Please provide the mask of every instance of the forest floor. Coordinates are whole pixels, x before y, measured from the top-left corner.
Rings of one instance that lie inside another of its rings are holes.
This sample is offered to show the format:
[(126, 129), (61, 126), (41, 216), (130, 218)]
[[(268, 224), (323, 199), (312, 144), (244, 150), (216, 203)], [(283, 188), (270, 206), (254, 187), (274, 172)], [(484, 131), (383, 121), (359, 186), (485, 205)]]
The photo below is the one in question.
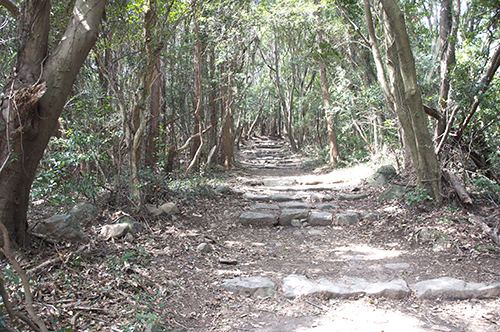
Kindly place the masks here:
[[(303, 296), (292, 299), (283, 297), (282, 280), (291, 274), (305, 275), (312, 280), (324, 279), (337, 280), (342, 277), (359, 277), (373, 282), (403, 278), (409, 286), (419, 281), (447, 276), (470, 282), (500, 282), (500, 250), (467, 218), (470, 213), (485, 216), (499, 215), (500, 208), (485, 201), (465, 209), (452, 199), (440, 208), (416, 204), (410, 206), (405, 200), (379, 201), (378, 196), (385, 188), (368, 186), (361, 180), (375, 171), (367, 167), (357, 167), (344, 170), (310, 170), (303, 167), (303, 156), (291, 153), (284, 141), (265, 138), (254, 138), (244, 144), (237, 157), (237, 167), (228, 174), (223, 183), (231, 188), (253, 193), (266, 193), (271, 189), (265, 186), (246, 186), (241, 183), (241, 177), (262, 181), (267, 179), (294, 178), (300, 183), (319, 183), (331, 186), (319, 192), (332, 195), (337, 213), (348, 210), (364, 213), (378, 213), (384, 217), (374, 221), (362, 220), (358, 223), (346, 226), (307, 226), (303, 227), (243, 225), (239, 221), (240, 214), (256, 203), (237, 194), (220, 194), (214, 191), (186, 198), (177, 202), (182, 213), (173, 217), (134, 216), (146, 225), (143, 231), (131, 240), (93, 241), (85, 247), (66, 246), (36, 240), (31, 251), (24, 254), (22, 262), (26, 271), (58, 255), (62, 259), (33, 274), (35, 306), (52, 331), (145, 331), (146, 322), (158, 321), (161, 331), (264, 331), (274, 332), (337, 331), (500, 331), (500, 299), (480, 300), (476, 299), (455, 301), (420, 299), (413, 293), (401, 300), (359, 296), (348, 298), (329, 299), (325, 296)], [(219, 287), (226, 278), (263, 276), (277, 284), (277, 294), (263, 298), (234, 294)], [(91, 221), (86, 230), (95, 240), (101, 225), (109, 221), (114, 210), (103, 207), (102, 219)], [(342, 201), (337, 198), (337, 193), (367, 193), (367, 198), (354, 201)], [(408, 263), (404, 271), (384, 269), (388, 263)], [(271, 156), (264, 151), (276, 151), (268, 144), (279, 144), (280, 153)], [(207, 243), (209, 251), (199, 250), (200, 243)]]

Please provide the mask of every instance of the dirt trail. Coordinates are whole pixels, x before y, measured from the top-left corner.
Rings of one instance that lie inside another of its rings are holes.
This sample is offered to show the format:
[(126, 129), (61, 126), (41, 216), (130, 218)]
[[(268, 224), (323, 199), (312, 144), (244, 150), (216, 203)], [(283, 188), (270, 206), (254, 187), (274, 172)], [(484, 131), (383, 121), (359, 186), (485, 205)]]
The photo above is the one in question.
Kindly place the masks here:
[[(302, 159), (299, 155), (291, 153), (285, 141), (266, 138), (254, 138), (243, 147), (238, 156), (240, 168), (237, 173), (244, 177), (262, 181), (273, 179), (295, 179), (298, 184), (317, 185), (318, 193), (329, 194), (360, 192), (369, 195), (365, 199), (353, 201), (333, 200), (338, 212), (349, 210), (364, 213), (376, 212), (383, 216), (380, 220), (371, 221), (365, 220), (351, 226), (305, 227), (260, 227), (253, 225), (246, 227), (238, 224), (237, 215), (255, 203), (242, 199), (225, 211), (230, 214), (229, 228), (223, 235), (218, 233), (217, 255), (230, 257), (237, 265), (219, 265), (216, 271), (218, 280), (236, 277), (260, 276), (272, 280), (278, 287), (278, 293), (273, 297), (263, 299), (231, 294), (218, 314), (221, 322), (215, 329), (222, 331), (376, 331), (399, 331), (403, 328), (410, 331), (500, 331), (499, 327), (492, 317), (498, 318), (499, 300), (434, 301), (418, 299), (414, 293), (402, 300), (364, 297), (345, 299), (328, 299), (324, 296), (302, 297), (291, 300), (283, 297), (283, 278), (291, 274), (303, 275), (312, 280), (323, 278), (334, 280), (344, 277), (363, 278), (371, 282), (387, 281), (401, 277), (410, 285), (419, 281), (447, 276), (471, 282), (498, 282), (500, 262), (498, 252), (464, 252), (449, 242), (433, 239), (420, 239), (408, 229), (425, 228), (426, 222), (410, 226), (408, 211), (397, 202), (381, 203), (376, 198), (382, 189), (364, 186), (360, 180), (374, 171), (360, 166), (356, 171), (338, 171), (325, 174), (308, 174), (301, 166)], [(281, 191), (270, 191), (268, 186), (243, 186), (240, 180), (233, 179), (232, 185), (247, 192), (270, 195)], [(441, 211), (422, 212), (421, 217), (431, 222), (447, 218)], [(388, 269), (386, 264), (405, 264), (405, 269)], [(299, 189), (293, 193), (305, 193)]]

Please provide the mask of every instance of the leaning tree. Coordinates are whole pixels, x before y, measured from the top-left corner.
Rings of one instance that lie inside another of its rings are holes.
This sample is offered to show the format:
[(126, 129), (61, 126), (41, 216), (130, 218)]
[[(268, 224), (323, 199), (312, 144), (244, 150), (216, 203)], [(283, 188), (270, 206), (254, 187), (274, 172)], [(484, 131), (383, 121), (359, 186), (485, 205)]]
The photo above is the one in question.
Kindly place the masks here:
[(51, 3), (47, 0), (27, 0), (18, 5), (10, 0), (0, 0), (0, 5), (4, 6), (16, 21), (19, 32), (19, 38), (16, 63), (9, 81), (4, 87), (0, 102), (1, 111), (0, 156), (0, 220), (7, 228), (10, 239), (20, 245), (27, 245), (27, 223), (26, 219), (31, 187), (37, 168), (71, 90), (74, 81), (83, 63), (98, 37), (98, 31), (106, 0), (76, 0), (64, 34), (54, 48), (50, 49), (49, 39), (51, 35), (50, 19), (51, 11)]

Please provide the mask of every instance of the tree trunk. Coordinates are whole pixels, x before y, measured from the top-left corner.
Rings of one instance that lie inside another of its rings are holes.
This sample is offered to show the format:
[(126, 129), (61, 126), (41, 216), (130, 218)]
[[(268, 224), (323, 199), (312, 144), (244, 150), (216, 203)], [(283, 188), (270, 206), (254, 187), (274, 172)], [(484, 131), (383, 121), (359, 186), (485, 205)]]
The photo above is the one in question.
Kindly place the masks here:
[(215, 46), (213, 43), (210, 48), (209, 69), (210, 67), (210, 84), (211, 88), (210, 97), (209, 107), (210, 119), (210, 123), (212, 127), (210, 131), (210, 143), (213, 147), (217, 145), (217, 135), (218, 129), (217, 122), (218, 124), (217, 104), (216, 100), (217, 96), (217, 91), (216, 93), (217, 85), (215, 80), (216, 78), (215, 55)]
[(27, 226), (26, 219), (30, 190), (40, 160), (51, 136), (76, 77), (88, 53), (97, 39), (99, 24), (105, 4), (105, 0), (77, 0), (74, 6), (74, 16), (70, 19), (65, 33), (58, 45), (51, 54), (47, 54), (50, 8), (50, 1), (26, 1), (19, 22), (21, 29), (20, 48), (17, 56), (16, 79), (4, 86), (4, 92), (8, 99), (4, 99), (1, 105), (3, 121), (7, 128), (1, 134), (0, 146), (2, 166), (0, 170), (0, 215), (12, 241), (22, 246), (27, 244)]
[(221, 93), (223, 108), (222, 131), (220, 140), (221, 152), (221, 164), (227, 169), (231, 168), (233, 163), (233, 157), (234, 151), (233, 140), (234, 120), (231, 90), (231, 82), (230, 71), (227, 64), (222, 67), (225, 67), (222, 72), (224, 78)]
[(402, 98), (402, 107), (398, 107), (398, 117), (402, 118), (406, 118), (410, 121), (402, 121), (404, 132), (410, 144), (413, 162), (417, 175), (417, 187), (426, 189), (433, 198), (439, 201), (441, 190), (441, 177), (431, 137), (428, 130), (427, 123), (427, 118), (424, 112), (419, 86), (418, 86), (414, 60), (406, 30), (403, 13), (402, 13), (394, 0), (381, 0), (382, 5), (385, 13), (384, 18), (387, 22), (390, 30), (394, 37), (394, 42), (397, 49), (397, 59), (391, 59), (395, 65), (400, 67), (396, 69), (400, 72), (404, 89), (403, 93), (400, 97)]
[(385, 96), (391, 108), (396, 111), (403, 130), (405, 145), (409, 148), (414, 168), (417, 174), (417, 187), (426, 189), (429, 195), (440, 201), (441, 179), (436, 156), (427, 126), (427, 119), (424, 112), (419, 88), (417, 80), (414, 61), (410, 46), (403, 15), (394, 0), (381, 0), (382, 6), (386, 15), (382, 15), (385, 23), (386, 40), (388, 61), (387, 66), (391, 80), (390, 88), (386, 78), (385, 71), (377, 44), (369, 1), (365, 0), (364, 5), (371, 46), (376, 64), (378, 78)]
[(146, 165), (152, 167), (156, 164), (159, 150), (158, 147), (158, 141), (160, 134), (159, 126), (160, 110), (160, 101), (161, 87), (162, 79), (160, 69), (160, 62), (157, 62), (153, 75), (154, 79), (151, 89), (150, 107), (151, 119), (150, 124), (150, 128), (148, 136), (145, 161)]
[[(338, 146), (337, 141), (336, 129), (334, 121), (334, 116), (333, 112), (331, 108), (329, 91), (329, 87), (327, 79), (326, 71), (326, 67), (323, 61), (320, 61), (319, 65), (320, 77), (320, 81), (326, 122), (327, 126), (329, 147), (330, 164), (334, 165), (338, 162), (339, 154), (339, 150)], [(321, 30), (318, 34), (318, 43), (321, 45), (323, 42), (323, 38)]]
[[(435, 142), (438, 146), (447, 127), (448, 117), (448, 102), (450, 86), (450, 81), (449, 76), (456, 62), (455, 55), (455, 48), (458, 29), (459, 25), (460, 9), (460, 0), (444, 0), (441, 2), (440, 23), (440, 45), (441, 43), (440, 73), (441, 79), (439, 105), (440, 103), (441, 114), (437, 124), (435, 138)], [(451, 2), (453, 2), (453, 12), (452, 9)]]
[[(194, 47), (194, 55), (193, 59), (194, 69), (193, 75), (194, 79), (193, 85), (193, 98), (194, 116), (193, 135), (201, 133), (202, 129), (202, 117), (203, 115), (201, 103), (202, 99), (202, 82), (201, 84), (202, 77), (201, 64), (202, 60), (201, 53), (201, 40), (199, 34), (199, 27), (198, 18), (194, 16), (194, 32), (196, 40)], [(190, 156), (192, 160), (196, 155), (201, 143), (201, 136), (198, 136), (192, 140), (190, 150)]]

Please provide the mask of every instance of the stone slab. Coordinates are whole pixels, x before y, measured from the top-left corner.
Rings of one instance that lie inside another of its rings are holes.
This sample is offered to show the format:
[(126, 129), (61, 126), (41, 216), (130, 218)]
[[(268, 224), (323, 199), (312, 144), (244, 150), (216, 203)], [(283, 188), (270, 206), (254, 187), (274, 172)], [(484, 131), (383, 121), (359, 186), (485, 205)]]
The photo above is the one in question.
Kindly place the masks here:
[(347, 212), (343, 213), (340, 213), (335, 215), (335, 221), (337, 225), (339, 225), (343, 226), (353, 224), (358, 222), (362, 219), (361, 218), (360, 214), (356, 212)]
[(238, 178), (238, 179), (242, 185), (249, 186), (258, 186), (263, 185), (263, 182), (260, 180), (256, 179), (252, 179), (241, 177)]
[(338, 198), (341, 200), (345, 200), (350, 201), (359, 200), (368, 197), (368, 195), (366, 194), (344, 194), (342, 193), (338, 195)]
[(254, 225), (267, 225), (271, 226), (275, 225), (279, 222), (278, 221), (275, 216), (271, 214), (251, 211), (245, 211), (240, 215), (239, 219), (242, 224), (247, 225), (251, 224)]
[(279, 211), (280, 209), (281, 208), (277, 205), (273, 204), (256, 204), (250, 207), (251, 210), (266, 210)]
[(293, 178), (269, 178), (263, 180), (264, 185), (268, 187), (275, 186), (289, 186), (294, 185), (297, 183), (295, 179)]
[(333, 200), (333, 196), (332, 196), (328, 194), (315, 193), (311, 194), (311, 200), (314, 202), (322, 202), (329, 201)]
[(280, 207), (284, 209), (305, 209), (309, 210), (311, 207), (311, 205), (303, 202), (290, 201), (288, 202), (283, 202), (279, 204)]
[(309, 214), (309, 210), (305, 209), (290, 209), (286, 208), (288, 209), (283, 209), (280, 215), (279, 220), (279, 224), (282, 225), (291, 225), (291, 221), (294, 219), (305, 219), (307, 218)]
[(425, 299), (459, 300), (463, 300), (475, 298), (478, 299), (490, 299), (500, 296), (500, 282), (490, 283), (491, 284), (481, 283), (468, 283), (458, 279), (447, 277), (443, 277), (441, 278), (433, 279), (420, 282), (417, 283), (412, 286), (415, 290), (417, 297)]
[(394, 299), (400, 299), (406, 297), (410, 292), (405, 281), (401, 279), (393, 280), (389, 282), (381, 282), (371, 283), (361, 278), (355, 278), (343, 277), (335, 283), (323, 278), (313, 282), (304, 276), (292, 274), (283, 279), (283, 289), (285, 298), (293, 298), (300, 296), (315, 294), (323, 294), (329, 298), (345, 298), (361, 296), (366, 294), (375, 297), (384, 297)]
[(301, 195), (291, 195), (276, 193), (278, 194), (273, 194), (271, 197), (272, 200), (278, 202), (297, 201), (299, 201), (303, 199), (305, 197)]
[(309, 223), (313, 226), (328, 226), (332, 224), (333, 218), (333, 214), (328, 212), (318, 212), (316, 211), (311, 213), (309, 216)]
[(329, 203), (323, 203), (321, 204), (317, 204), (316, 207), (317, 210), (334, 210), (340, 207), (337, 206), (337, 205)]
[(245, 198), (255, 201), (261, 201), (268, 202), (272, 199), (269, 196), (265, 195), (254, 194), (248, 193), (246, 193), (242, 196)]
[(276, 292), (277, 288), (275, 284), (270, 280), (262, 277), (239, 277), (231, 279), (225, 279), (223, 284), (218, 286), (222, 288), (237, 294), (249, 296), (264, 297), (273, 296)]

